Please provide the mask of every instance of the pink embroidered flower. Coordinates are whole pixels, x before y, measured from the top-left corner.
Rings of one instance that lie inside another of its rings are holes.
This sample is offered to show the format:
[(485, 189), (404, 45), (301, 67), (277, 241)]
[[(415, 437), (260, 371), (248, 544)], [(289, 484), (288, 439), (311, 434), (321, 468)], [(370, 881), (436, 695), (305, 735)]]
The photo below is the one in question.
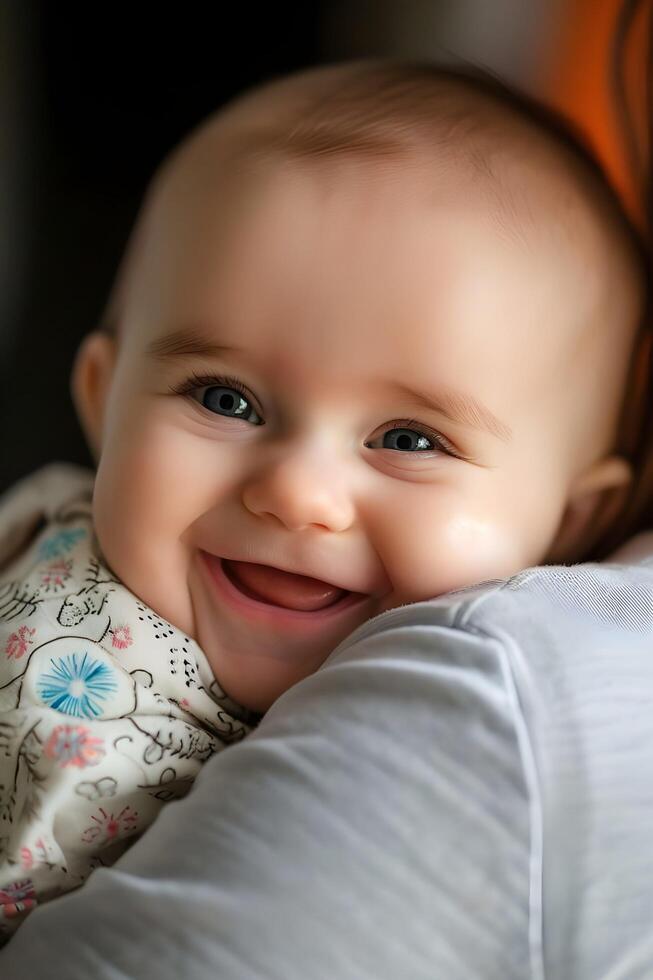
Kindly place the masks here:
[(32, 867), (34, 862), (32, 853), (30, 848), (24, 845), (20, 850), (20, 859), (21, 868), (25, 871), (29, 871)]
[(41, 581), (46, 591), (60, 589), (70, 577), (72, 565), (72, 561), (64, 558), (58, 558), (49, 562), (41, 574)]
[(138, 814), (130, 806), (126, 806), (115, 817), (113, 813), (108, 813), (102, 808), (98, 808), (98, 814), (91, 817), (95, 824), (86, 829), (81, 838), (84, 843), (107, 844), (127, 835), (135, 830)]
[(44, 747), (44, 753), (47, 758), (57, 760), (63, 768), (67, 766), (75, 766), (81, 768), (96, 765), (103, 759), (105, 752), (102, 739), (91, 735), (89, 729), (81, 725), (61, 725), (54, 728)]
[(125, 624), (122, 624), (109, 631), (112, 633), (112, 646), (120, 649), (124, 649), (130, 646), (133, 642), (130, 626)]
[(34, 642), (33, 639), (36, 629), (23, 625), (15, 632), (10, 635), (5, 648), (5, 652), (8, 658), (12, 658), (19, 659), (25, 654), (29, 646)]
[(23, 912), (28, 911), (37, 904), (35, 890), (31, 880), (27, 879), (12, 883), (5, 887), (0, 889), (0, 912), (7, 918), (14, 918)]

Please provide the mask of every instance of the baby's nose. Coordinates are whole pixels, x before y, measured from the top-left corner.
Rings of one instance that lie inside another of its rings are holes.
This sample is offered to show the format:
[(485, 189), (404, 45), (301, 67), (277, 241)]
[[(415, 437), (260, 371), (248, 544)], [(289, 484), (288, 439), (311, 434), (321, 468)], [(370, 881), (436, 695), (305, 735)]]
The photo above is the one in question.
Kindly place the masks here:
[(269, 517), (279, 521), (289, 530), (299, 530), (313, 526), (336, 532), (346, 530), (354, 521), (354, 505), (341, 474), (335, 464), (323, 454), (298, 452), (271, 460), (258, 468), (253, 476), (246, 482), (243, 492), (243, 504), (253, 513), (261, 517)]

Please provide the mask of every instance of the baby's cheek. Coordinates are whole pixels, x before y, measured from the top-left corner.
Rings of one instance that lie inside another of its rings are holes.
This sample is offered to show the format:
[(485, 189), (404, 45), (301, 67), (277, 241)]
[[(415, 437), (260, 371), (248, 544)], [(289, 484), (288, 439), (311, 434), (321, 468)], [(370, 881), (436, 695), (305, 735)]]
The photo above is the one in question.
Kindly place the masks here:
[(390, 576), (395, 586), (398, 603), (421, 601), (488, 580), (507, 577), (526, 567), (522, 540), (516, 529), (506, 522), (486, 517), (441, 515), (438, 519), (405, 529), (401, 539), (397, 539), (397, 552), (394, 571)]
[(184, 532), (197, 515), (194, 496), (198, 491), (197, 485), (183, 465), (188, 456), (170, 431), (151, 425), (146, 431), (137, 427), (106, 444), (97, 471), (93, 506), (95, 527), (101, 549), (112, 570), (136, 594), (163, 616), (178, 623), (188, 618), (187, 610), (180, 608), (188, 591), (184, 587), (187, 576), (187, 558), (182, 539)]
[(464, 587), (487, 579), (508, 577), (521, 569), (525, 554), (523, 538), (517, 525), (504, 517), (494, 515), (490, 517), (468, 516), (458, 516), (450, 520), (444, 529), (443, 538), (443, 552), (447, 555), (449, 569), (448, 576), (454, 584), (450, 584), (448, 590)]
[(160, 542), (173, 542), (199, 514), (205, 502), (208, 466), (203, 454), (201, 440), (195, 440), (163, 412), (143, 410), (125, 421), (113, 434), (102, 453), (97, 476), (98, 506), (113, 514), (115, 522), (141, 533), (146, 529)]

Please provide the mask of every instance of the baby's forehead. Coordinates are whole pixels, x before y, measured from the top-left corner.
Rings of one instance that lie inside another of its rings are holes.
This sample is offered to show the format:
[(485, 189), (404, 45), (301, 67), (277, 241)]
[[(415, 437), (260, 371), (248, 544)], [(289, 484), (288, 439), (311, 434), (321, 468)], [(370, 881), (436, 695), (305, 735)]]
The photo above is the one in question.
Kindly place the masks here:
[(555, 241), (555, 260), (560, 263), (579, 261), (599, 272), (599, 279), (637, 279), (638, 270), (625, 222), (596, 175), (565, 142), (497, 98), (456, 79), (436, 79), (420, 76), (375, 76), (371, 69), (331, 68), (307, 72), (253, 91), (210, 119), (187, 139), (162, 167), (153, 186), (137, 241), (149, 248), (163, 237), (176, 235), (178, 222), (202, 222), (212, 206), (234, 207), (236, 186), (248, 188), (238, 199), (249, 207), (251, 187), (275, 173), (302, 173), (363, 189), (387, 187), (395, 197), (421, 195), (425, 210), (439, 194), (439, 200), (473, 202), (471, 213), (480, 222), (493, 222), (498, 236), (515, 240), (527, 251), (543, 240)]

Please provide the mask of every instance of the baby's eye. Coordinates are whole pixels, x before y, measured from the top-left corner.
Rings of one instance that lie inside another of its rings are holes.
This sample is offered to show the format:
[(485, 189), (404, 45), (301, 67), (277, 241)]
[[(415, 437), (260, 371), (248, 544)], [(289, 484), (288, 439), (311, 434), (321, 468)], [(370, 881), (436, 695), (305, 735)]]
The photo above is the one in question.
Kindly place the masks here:
[[(173, 393), (191, 398), (213, 414), (226, 418), (242, 419), (258, 426), (266, 424), (253, 406), (253, 400), (247, 389), (238, 378), (228, 376), (200, 375), (195, 374), (179, 385), (169, 387)], [(435, 452), (458, 458), (463, 458), (444, 437), (413, 419), (391, 421), (382, 435), (382, 448), (409, 455), (422, 455)], [(371, 442), (364, 442), (365, 448), (378, 448)]]
[(222, 415), (226, 417), (241, 418), (251, 422), (256, 425), (262, 424), (262, 421), (250, 403), (248, 398), (239, 391), (229, 386), (210, 386), (198, 392), (201, 397), (201, 404), (211, 412)]
[(246, 388), (237, 378), (216, 376), (203, 376), (194, 374), (179, 385), (171, 386), (170, 390), (175, 394), (190, 397), (212, 413), (223, 417), (243, 419), (255, 425), (265, 424), (252, 405), (252, 400)]
[[(382, 434), (382, 444), (380, 448), (393, 450), (410, 454), (420, 454), (424, 452), (440, 451), (450, 455), (456, 455), (452, 446), (442, 437), (430, 430), (423, 427), (418, 429), (410, 427), (415, 423), (411, 421), (403, 423), (390, 423), (391, 427)], [(370, 441), (364, 444), (369, 448), (375, 448)]]

